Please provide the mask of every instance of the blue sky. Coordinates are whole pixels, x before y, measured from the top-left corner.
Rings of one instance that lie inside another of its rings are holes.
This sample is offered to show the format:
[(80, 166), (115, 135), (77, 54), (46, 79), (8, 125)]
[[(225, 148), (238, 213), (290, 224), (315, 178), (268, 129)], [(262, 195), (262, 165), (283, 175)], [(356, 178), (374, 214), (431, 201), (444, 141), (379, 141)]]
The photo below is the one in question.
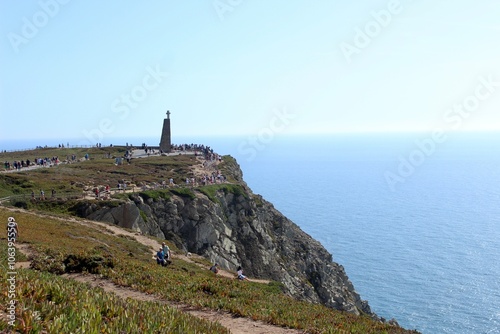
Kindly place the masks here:
[[(438, 128), (463, 131), (482, 130), (500, 130), (500, 25), (500, 2), (481, 0), (428, 1), (424, 0), (358, 1), (212, 0), (186, 1), (92, 1), (68, 0), (9, 1), (0, 1), (0, 117), (0, 141), (16, 139), (59, 139), (63, 142), (108, 142), (115, 138), (159, 136), (166, 110), (172, 111), (173, 136), (210, 135), (251, 135), (268, 131), (289, 135), (319, 133), (357, 132), (428, 131)], [(453, 111), (456, 104), (468, 106), (468, 111)]]

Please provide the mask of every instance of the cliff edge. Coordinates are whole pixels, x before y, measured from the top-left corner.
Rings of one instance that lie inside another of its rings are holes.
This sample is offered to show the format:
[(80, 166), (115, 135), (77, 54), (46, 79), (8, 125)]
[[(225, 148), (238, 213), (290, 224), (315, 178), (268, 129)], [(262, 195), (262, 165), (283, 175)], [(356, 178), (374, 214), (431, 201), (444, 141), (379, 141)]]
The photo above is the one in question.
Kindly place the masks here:
[(284, 292), (296, 298), (325, 305), (332, 308), (356, 314), (366, 314), (375, 319), (379, 318), (371, 311), (367, 302), (362, 300), (349, 280), (342, 266), (332, 261), (332, 255), (317, 241), (304, 232), (259, 195), (254, 194), (243, 180), (241, 168), (233, 158), (225, 156), (221, 165), (224, 174), (230, 182), (194, 188), (189, 187), (160, 190), (149, 190), (132, 194), (120, 205), (104, 206), (91, 202), (81, 203), (78, 214), (87, 218), (115, 224), (169, 240), (185, 251), (198, 254), (218, 263), (224, 268), (234, 271), (237, 266), (241, 265), (249, 277), (275, 280), (282, 283)]

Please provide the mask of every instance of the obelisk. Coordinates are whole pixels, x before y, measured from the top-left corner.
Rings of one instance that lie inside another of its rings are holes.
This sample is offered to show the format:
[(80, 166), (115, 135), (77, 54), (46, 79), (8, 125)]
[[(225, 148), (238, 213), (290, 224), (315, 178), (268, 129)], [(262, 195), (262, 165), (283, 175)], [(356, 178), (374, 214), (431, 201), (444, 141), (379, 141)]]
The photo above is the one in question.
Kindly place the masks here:
[(161, 138), (160, 145), (160, 149), (163, 153), (167, 153), (171, 152), (171, 133), (170, 118), (170, 114), (171, 114), (169, 110), (167, 110), (167, 118), (165, 119), (164, 120)]

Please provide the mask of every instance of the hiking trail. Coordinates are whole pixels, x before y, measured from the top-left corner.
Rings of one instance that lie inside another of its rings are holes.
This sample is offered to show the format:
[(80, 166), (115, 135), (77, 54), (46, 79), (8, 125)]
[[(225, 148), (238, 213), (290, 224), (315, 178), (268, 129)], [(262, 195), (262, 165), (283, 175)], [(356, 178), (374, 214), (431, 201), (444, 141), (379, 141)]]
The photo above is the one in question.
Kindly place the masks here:
[[(157, 296), (138, 291), (128, 287), (118, 286), (111, 281), (92, 274), (76, 273), (68, 273), (60, 276), (69, 279), (88, 284), (93, 287), (98, 287), (107, 292), (113, 293), (119, 297), (124, 299), (131, 298), (140, 301), (150, 301), (163, 303), (167, 306), (176, 308), (180, 311), (208, 321), (217, 322), (235, 334), (300, 334), (305, 332), (297, 330), (285, 328), (268, 324), (261, 321), (256, 321), (246, 318), (234, 316), (228, 312), (205, 309), (200, 309), (184, 304), (164, 300)], [(119, 227), (100, 222), (71, 217), (65, 218), (53, 216), (48, 214), (36, 213), (20, 209), (3, 208), (16, 212), (23, 212), (64, 221), (71, 221), (94, 229), (98, 229), (102, 232), (104, 227), (108, 234), (129, 236), (151, 249), (153, 259), (156, 249), (160, 248), (160, 243), (148, 237), (136, 232), (130, 232)], [(206, 266), (192, 260), (197, 257), (202, 258), (200, 255), (183, 255), (172, 252), (173, 260), (180, 259), (199, 265), (201, 268)], [(17, 243), (16, 248), (28, 257), (33, 256), (33, 251), (28, 244)], [(220, 269), (218, 275), (228, 278), (235, 279), (235, 274), (224, 270)], [(30, 261), (16, 263), (16, 268), (30, 268)], [(264, 284), (270, 281), (250, 279), (252, 281)]]

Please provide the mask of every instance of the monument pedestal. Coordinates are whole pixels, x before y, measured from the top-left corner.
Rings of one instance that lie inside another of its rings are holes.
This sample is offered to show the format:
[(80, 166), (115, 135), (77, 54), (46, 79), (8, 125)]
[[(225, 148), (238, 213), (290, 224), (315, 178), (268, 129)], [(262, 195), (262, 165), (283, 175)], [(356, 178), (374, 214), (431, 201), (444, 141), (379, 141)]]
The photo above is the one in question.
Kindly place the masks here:
[(159, 148), (160, 146), (160, 150), (164, 153), (168, 153), (171, 152), (171, 135), (170, 116), (170, 111), (167, 111), (167, 118), (165, 119), (164, 120), (161, 138)]

